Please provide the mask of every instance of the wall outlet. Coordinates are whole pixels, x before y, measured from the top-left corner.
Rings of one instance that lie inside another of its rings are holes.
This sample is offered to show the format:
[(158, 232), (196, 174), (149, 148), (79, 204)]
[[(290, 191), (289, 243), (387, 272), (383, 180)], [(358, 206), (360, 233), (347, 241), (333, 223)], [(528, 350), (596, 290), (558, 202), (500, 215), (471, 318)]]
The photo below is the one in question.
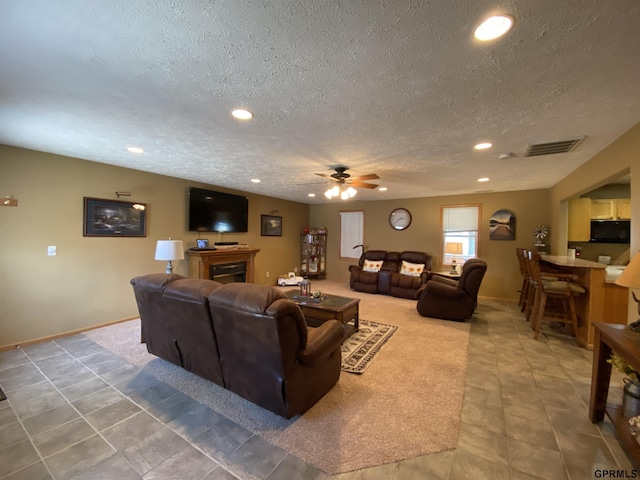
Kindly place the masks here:
[(294, 267), (294, 273), (297, 273), (297, 269), (298, 271), (297, 267)]
[(47, 248), (47, 252), (48, 256), (54, 256), (58, 253), (57, 252), (56, 246), (48, 246)]
[(269, 278), (270, 276), (270, 272), (267, 271), (266, 273), (266, 277)]

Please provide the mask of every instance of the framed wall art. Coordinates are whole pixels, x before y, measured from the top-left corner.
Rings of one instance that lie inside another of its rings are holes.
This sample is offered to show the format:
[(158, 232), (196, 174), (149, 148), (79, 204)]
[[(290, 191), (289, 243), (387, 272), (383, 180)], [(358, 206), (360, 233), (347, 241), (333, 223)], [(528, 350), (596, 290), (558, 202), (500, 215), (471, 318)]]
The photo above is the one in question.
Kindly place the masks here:
[(261, 236), (282, 236), (282, 217), (278, 216), (266, 215), (261, 215)]
[(112, 200), (84, 197), (84, 209), (83, 236), (133, 237), (146, 237), (146, 204), (116, 200)]
[(516, 217), (511, 211), (503, 209), (495, 212), (490, 219), (490, 231), (489, 240), (515, 240), (516, 224)]

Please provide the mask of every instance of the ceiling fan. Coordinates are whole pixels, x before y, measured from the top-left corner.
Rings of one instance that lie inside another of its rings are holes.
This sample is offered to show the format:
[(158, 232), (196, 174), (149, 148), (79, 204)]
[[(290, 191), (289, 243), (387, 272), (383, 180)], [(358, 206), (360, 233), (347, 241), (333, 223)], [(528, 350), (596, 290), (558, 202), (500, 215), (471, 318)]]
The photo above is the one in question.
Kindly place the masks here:
[(339, 196), (343, 199), (352, 198), (357, 192), (354, 187), (373, 189), (377, 188), (379, 185), (364, 182), (364, 180), (372, 180), (381, 178), (375, 174), (370, 174), (354, 177), (347, 173), (348, 167), (335, 167), (335, 173), (328, 175), (330, 174), (315, 173), (319, 176), (328, 178), (333, 182), (337, 184), (333, 187), (325, 192), (325, 196), (331, 198), (335, 196)]

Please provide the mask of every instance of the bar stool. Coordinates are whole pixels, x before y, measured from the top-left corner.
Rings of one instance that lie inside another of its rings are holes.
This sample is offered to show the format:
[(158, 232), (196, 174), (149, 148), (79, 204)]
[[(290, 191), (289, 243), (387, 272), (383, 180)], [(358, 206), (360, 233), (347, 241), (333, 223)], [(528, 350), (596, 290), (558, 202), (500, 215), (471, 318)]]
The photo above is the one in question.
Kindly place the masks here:
[(522, 285), (519, 291), (520, 295), (519, 296), (518, 304), (521, 308), (521, 312), (525, 312), (528, 298), (530, 282), (529, 281), (529, 276), (526, 268), (526, 264), (527, 260), (525, 257), (527, 254), (525, 249), (517, 247), (516, 250), (516, 254), (520, 271), (521, 276), (523, 277), (522, 281)]
[(575, 281), (577, 277), (571, 274), (561, 274), (545, 272), (543, 277), (540, 270), (540, 254), (531, 250), (528, 254), (529, 260), (528, 265), (531, 276), (530, 280), (535, 290), (534, 301), (531, 317), (531, 327), (534, 332), (533, 338), (537, 339), (542, 321), (546, 317), (552, 317), (556, 320), (568, 326), (576, 340), (577, 346), (583, 346), (578, 336), (578, 320), (576, 312), (575, 297), (586, 293), (586, 289)]

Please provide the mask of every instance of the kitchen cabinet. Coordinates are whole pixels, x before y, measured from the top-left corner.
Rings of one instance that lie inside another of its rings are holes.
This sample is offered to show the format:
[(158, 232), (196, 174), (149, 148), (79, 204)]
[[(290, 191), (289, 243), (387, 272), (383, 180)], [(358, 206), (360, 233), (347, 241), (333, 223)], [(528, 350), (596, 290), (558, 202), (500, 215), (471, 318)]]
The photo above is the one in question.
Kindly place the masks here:
[(617, 199), (617, 219), (631, 219), (631, 199)]
[(606, 220), (629, 219), (631, 210), (630, 199), (593, 199), (591, 202), (591, 218), (594, 219)]
[(568, 241), (573, 242), (589, 242), (590, 238), (591, 203), (591, 198), (577, 198), (569, 200), (568, 221)]

